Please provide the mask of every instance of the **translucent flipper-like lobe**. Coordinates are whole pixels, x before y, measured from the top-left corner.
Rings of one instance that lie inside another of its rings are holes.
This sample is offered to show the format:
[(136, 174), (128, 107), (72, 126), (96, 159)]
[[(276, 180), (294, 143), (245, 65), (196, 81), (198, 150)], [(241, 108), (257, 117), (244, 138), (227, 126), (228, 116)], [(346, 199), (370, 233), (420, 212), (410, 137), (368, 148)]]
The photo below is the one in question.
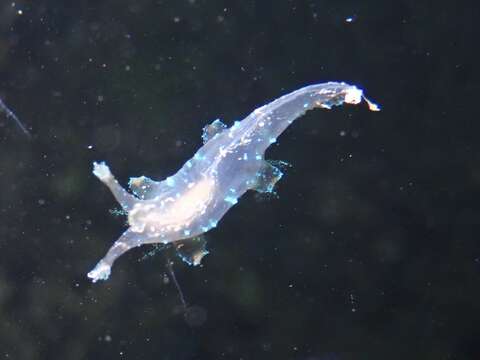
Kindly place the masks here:
[(221, 132), (228, 127), (219, 119), (215, 119), (211, 124), (207, 125), (203, 128), (202, 139), (204, 144), (207, 142), (217, 134)]
[(198, 236), (190, 239), (179, 241), (175, 243), (177, 254), (181, 259), (189, 265), (195, 266), (200, 265), (201, 261), (205, 255), (206, 255), (210, 252), (206, 248), (206, 241), (204, 236)]
[[(274, 187), (276, 183), (280, 180), (283, 175), (283, 173), (278, 166), (273, 165), (270, 161), (263, 161), (262, 167), (256, 175), (255, 184), (252, 189), (258, 192), (263, 193), (269, 193), (273, 192)], [(282, 165), (284, 162), (277, 162), (276, 165)]]

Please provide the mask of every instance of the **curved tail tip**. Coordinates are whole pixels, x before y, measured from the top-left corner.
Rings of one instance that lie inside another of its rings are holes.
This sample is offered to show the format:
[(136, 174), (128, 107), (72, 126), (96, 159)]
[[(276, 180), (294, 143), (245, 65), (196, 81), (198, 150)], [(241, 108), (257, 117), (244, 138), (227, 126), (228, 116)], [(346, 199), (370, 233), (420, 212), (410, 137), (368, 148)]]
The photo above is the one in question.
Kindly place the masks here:
[(369, 108), (369, 110), (374, 111), (380, 111), (380, 107), (375, 103), (371, 101), (363, 94), (363, 90), (360, 89), (354, 86), (348, 88), (345, 94), (345, 98), (344, 99), (345, 103), (350, 104), (356, 104), (360, 103), (363, 99), (367, 104)]
[(367, 104), (369, 108), (369, 110), (374, 111), (380, 111), (381, 109), (379, 105), (371, 101), (363, 95), (362, 96), (363, 98)]

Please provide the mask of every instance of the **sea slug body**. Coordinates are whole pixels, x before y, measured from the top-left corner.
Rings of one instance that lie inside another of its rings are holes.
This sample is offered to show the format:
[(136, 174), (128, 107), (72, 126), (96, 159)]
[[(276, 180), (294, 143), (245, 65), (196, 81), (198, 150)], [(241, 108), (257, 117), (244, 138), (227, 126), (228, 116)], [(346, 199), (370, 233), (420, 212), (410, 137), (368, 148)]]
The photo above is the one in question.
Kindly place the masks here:
[(189, 249), (189, 254), (181, 256), (188, 262), (195, 265), (199, 264), (203, 255), (207, 253), (203, 241), (197, 241), (198, 236), (215, 227), (224, 215), (246, 191), (272, 192), (275, 184), (283, 175), (278, 167), (264, 159), (265, 151), (291, 123), (307, 111), (318, 107), (327, 109), (344, 103), (357, 104), (365, 100), (372, 111), (379, 110), (378, 106), (366, 99), (361, 89), (342, 82), (330, 82), (307, 86), (283, 96), (255, 110), (243, 120), (235, 123), (229, 128), (219, 120), (215, 120), (204, 128), (202, 137), (204, 144), (195, 154), (177, 173), (159, 182), (144, 176), (129, 179), (129, 192), (121, 187), (104, 162), (94, 163), (93, 174), (107, 186), (128, 216), (129, 227), (113, 245), (88, 275), (93, 281), (105, 280), (109, 277), (113, 263), (118, 257), (130, 249), (143, 244), (160, 243), (178, 243), (177, 249)]

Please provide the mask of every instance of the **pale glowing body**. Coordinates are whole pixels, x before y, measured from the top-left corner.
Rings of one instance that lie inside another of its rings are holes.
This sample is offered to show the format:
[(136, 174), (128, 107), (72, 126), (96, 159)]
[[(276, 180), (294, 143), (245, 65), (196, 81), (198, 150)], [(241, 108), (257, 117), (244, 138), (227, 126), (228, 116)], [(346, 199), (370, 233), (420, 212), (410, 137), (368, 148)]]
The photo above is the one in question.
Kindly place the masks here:
[[(118, 184), (105, 163), (94, 163), (93, 173), (108, 186), (117, 200), (128, 214), (129, 227), (110, 249), (106, 255), (88, 275), (94, 282), (107, 279), (110, 275), (111, 267), (116, 258), (132, 247), (150, 243), (170, 243), (195, 237), (215, 227), (217, 223), (245, 192), (250, 189), (262, 192), (271, 192), (275, 184), (282, 176), (282, 171), (263, 159), (265, 151), (292, 122), (307, 111), (316, 107), (327, 108), (344, 103), (356, 104), (365, 98), (371, 110), (379, 110), (377, 106), (366, 99), (360, 89), (344, 83), (331, 82), (303, 87), (253, 111), (248, 117), (228, 128), (218, 120), (205, 127), (203, 135), (204, 144), (190, 160), (174, 175), (160, 182), (154, 181), (144, 176), (131, 179), (129, 185), (133, 194), (129, 193)], [(201, 259), (197, 255), (196, 265)]]

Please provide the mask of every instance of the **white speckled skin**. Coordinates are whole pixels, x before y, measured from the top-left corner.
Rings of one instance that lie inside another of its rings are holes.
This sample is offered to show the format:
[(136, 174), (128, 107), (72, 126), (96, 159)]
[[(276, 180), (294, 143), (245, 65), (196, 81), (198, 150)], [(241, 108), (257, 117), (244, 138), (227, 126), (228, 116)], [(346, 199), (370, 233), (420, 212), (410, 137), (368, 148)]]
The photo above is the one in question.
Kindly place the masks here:
[(291, 123), (307, 111), (317, 107), (327, 108), (344, 103), (358, 104), (364, 97), (361, 89), (344, 83), (330, 82), (305, 87), (283, 96), (253, 111), (248, 117), (228, 128), (222, 127), (219, 121), (212, 123), (205, 143), (197, 152), (177, 173), (161, 182), (157, 182), (145, 177), (132, 178), (129, 185), (133, 195), (119, 185), (105, 163), (94, 163), (93, 174), (108, 186), (117, 200), (128, 214), (129, 227), (110, 249), (107, 254), (87, 276), (94, 281), (108, 279), (114, 260), (130, 248), (143, 244), (160, 242), (167, 243), (190, 238), (205, 232), (214, 227), (223, 216), (247, 190), (271, 191), (275, 182), (282, 176), (281, 171), (268, 164), (264, 159), (264, 152)]

